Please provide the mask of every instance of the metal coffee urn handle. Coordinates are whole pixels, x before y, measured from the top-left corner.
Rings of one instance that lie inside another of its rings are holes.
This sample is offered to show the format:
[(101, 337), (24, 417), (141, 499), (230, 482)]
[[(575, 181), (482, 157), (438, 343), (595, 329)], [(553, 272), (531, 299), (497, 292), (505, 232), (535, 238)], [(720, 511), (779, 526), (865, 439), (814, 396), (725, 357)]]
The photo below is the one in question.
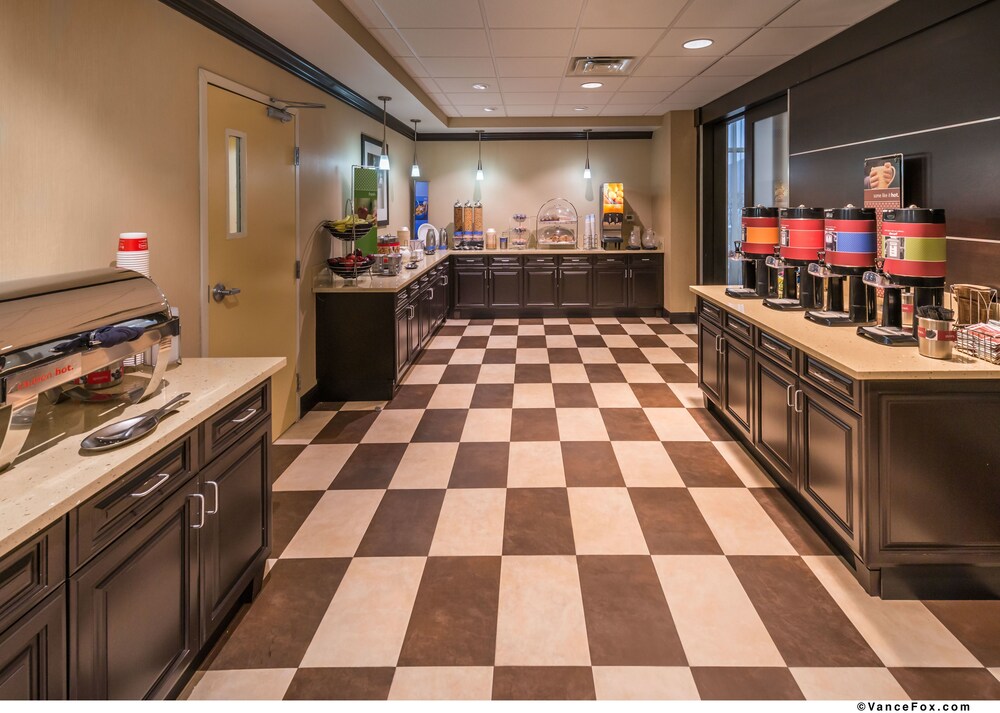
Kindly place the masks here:
[(228, 296), (233, 296), (241, 293), (241, 288), (226, 288), (223, 283), (217, 283), (212, 290), (212, 297), (214, 301), (221, 302)]

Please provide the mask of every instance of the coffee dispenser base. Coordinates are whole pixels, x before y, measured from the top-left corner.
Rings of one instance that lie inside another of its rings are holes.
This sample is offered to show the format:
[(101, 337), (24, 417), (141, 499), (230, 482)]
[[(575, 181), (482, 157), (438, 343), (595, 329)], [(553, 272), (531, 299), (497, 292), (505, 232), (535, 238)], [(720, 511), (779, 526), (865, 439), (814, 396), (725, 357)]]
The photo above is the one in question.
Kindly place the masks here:
[(758, 295), (755, 288), (741, 287), (730, 287), (726, 289), (725, 294), (730, 297), (738, 299), (760, 299), (760, 295)]
[(800, 311), (808, 308), (802, 305), (799, 298), (769, 298), (762, 301), (765, 306), (778, 311)]
[(917, 340), (912, 333), (912, 328), (905, 329), (900, 327), (876, 326), (863, 326), (858, 327), (857, 334), (880, 344), (888, 346), (916, 346)]
[(849, 313), (844, 311), (835, 311), (815, 310), (813, 311), (807, 311), (805, 315), (806, 319), (821, 325), (834, 327), (841, 326), (850, 326), (873, 325), (873, 322), (856, 322), (851, 319)]

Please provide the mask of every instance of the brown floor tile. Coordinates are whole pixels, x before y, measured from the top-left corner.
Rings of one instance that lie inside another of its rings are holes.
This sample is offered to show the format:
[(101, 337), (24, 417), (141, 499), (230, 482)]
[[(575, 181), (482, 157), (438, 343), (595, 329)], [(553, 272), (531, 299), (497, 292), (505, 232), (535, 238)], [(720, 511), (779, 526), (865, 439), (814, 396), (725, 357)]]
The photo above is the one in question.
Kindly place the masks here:
[(670, 441), (665, 443), (665, 447), (680, 476), (687, 487), (744, 487), (743, 483), (715, 447), (709, 442)]
[(682, 404), (667, 384), (639, 383), (631, 384), (631, 388), (641, 406), (645, 408), (677, 408), (682, 407)]
[(557, 555), (576, 554), (567, 494), (565, 488), (508, 488), (506, 496), (503, 555)]
[(597, 327), (599, 333), (603, 335), (623, 335), (627, 334), (626, 330), (619, 324), (598, 324)]
[(297, 670), (284, 697), (285, 700), (387, 700), (394, 673), (394, 667), (382, 668), (304, 668)]
[(463, 337), (465, 330), (465, 325), (442, 325), (436, 334), (439, 336), (454, 336)]
[(600, 666), (686, 666), (687, 661), (651, 558), (647, 556), (577, 556), (592, 665)]
[(471, 348), (484, 349), (487, 347), (489, 337), (485, 336), (464, 336), (459, 340), (458, 347), (460, 349), (467, 349)]
[(440, 490), (421, 489), (417, 490), (387, 490), (356, 552), (356, 557), (377, 556), (426, 556), (429, 551), (446, 491)]
[(984, 669), (956, 668), (892, 668), (888, 669), (910, 697), (915, 700), (1000, 700), (1000, 682), (988, 671)]
[(626, 383), (626, 379), (617, 364), (585, 364), (584, 367), (588, 376), (588, 380), (592, 383)]
[(324, 402), (320, 401), (310, 410), (317, 411), (337, 411), (341, 409), (345, 402)]
[(515, 367), (515, 383), (551, 383), (551, 372), (548, 364), (517, 364)]
[[(763, 488), (750, 488), (751, 492), (799, 555), (836, 555), (835, 550), (818, 531), (795, 507), (784, 492), (777, 488)], [(996, 634), (1000, 638), (1000, 631)]]
[(500, 349), (493, 348), (485, 350), (483, 364), (514, 364), (516, 361), (516, 349)]
[(381, 489), (387, 488), (407, 447), (407, 443), (396, 443), (394, 444), (360, 444), (353, 452), (330, 486), (330, 490)]
[(516, 336), (518, 331), (517, 325), (493, 325), (491, 332), (491, 336)]
[(698, 353), (697, 347), (673, 347), (672, 349), (677, 356), (681, 358), (684, 363), (689, 364), (693, 364), (697, 363)]
[(564, 325), (545, 325), (544, 328), (545, 335), (555, 336), (556, 335), (571, 335), (572, 333), (569, 323)]
[(985, 667), (1000, 667), (1000, 601), (924, 601), (927, 607)]
[(517, 339), (517, 348), (546, 348), (547, 345), (545, 335), (520, 335)]
[(559, 432), (555, 408), (519, 408), (512, 410), (511, 432), (510, 441), (514, 442), (523, 441), (559, 441)]
[(804, 696), (787, 668), (771, 667), (693, 667), (691, 671), (702, 700), (803, 700)]
[(475, 388), (471, 402), (471, 408), (512, 408), (513, 404), (513, 384), (478, 384)]
[(858, 631), (800, 557), (774, 556), (730, 556), (729, 561), (785, 661), (791, 667), (881, 666), (881, 662)]
[(654, 335), (632, 335), (632, 338), (635, 343), (636, 347), (643, 348), (663, 348), (666, 346), (662, 339), (657, 335), (653, 334)]
[(568, 487), (606, 487), (625, 486), (620, 467), (610, 442), (595, 442), (579, 441), (579, 442), (561, 442), (561, 448), (566, 481)]
[(444, 384), (474, 384), (477, 380), (481, 366), (478, 364), (450, 364), (446, 368), (441, 378), (439, 383)]
[(621, 324), (644, 324), (642, 317), (619, 317), (617, 321)]
[(499, 601), (501, 557), (429, 557), (425, 566), (399, 659), (399, 666), (492, 666), (494, 662)]
[(272, 494), (272, 551), (270, 557), (275, 558), (279, 557), (307, 517), (322, 497), (323, 491), (279, 491)]
[(641, 349), (635, 348), (610, 348), (610, 352), (614, 358), (616, 363), (649, 363), (647, 357), (642, 353)]
[(469, 326), (492, 326), (494, 320), (490, 319), (471, 319), (469, 322)]
[(312, 441), (313, 444), (351, 443), (359, 443), (374, 422), (378, 415), (376, 411), (339, 411), (334, 416)]
[(630, 488), (629, 492), (635, 512), (651, 555), (720, 555), (722, 551), (704, 517), (686, 488), (673, 488), (654, 487), (650, 488)]
[(658, 335), (673, 334), (681, 334), (680, 330), (675, 326), (671, 324), (656, 323), (648, 325), (654, 333)]
[(547, 666), (545, 667), (498, 667), (494, 669), (493, 684), (493, 700), (552, 700), (556, 701), (575, 700), (596, 700), (596, 695), (591, 667), (575, 667)]
[(600, 410), (611, 441), (629, 441), (658, 440), (657, 435), (645, 414), (641, 408), (602, 408)]
[(688, 367), (683, 364), (655, 364), (654, 368), (667, 383), (697, 383), (697, 375)]
[(597, 408), (597, 402), (590, 384), (584, 383), (553, 383), (554, 403), (557, 408)]
[(590, 348), (604, 348), (606, 345), (602, 336), (600, 335), (575, 335), (575, 339), (577, 347)]
[(593, 324), (593, 319), (589, 317), (569, 317), (568, 320), (569, 324)]
[(454, 350), (450, 349), (424, 349), (420, 354), (415, 363), (425, 365), (448, 365), (453, 354)]
[(519, 325), (538, 326), (543, 325), (544, 323), (542, 318), (520, 318), (519, 321)]
[(229, 637), (225, 640), (209, 666), (212, 670), (271, 668), (294, 668), (299, 665), (350, 563), (350, 558), (330, 559), (301, 559), (279, 560), (272, 568), (268, 579), (260, 593)]
[(272, 484), (301, 453), (305, 449), (306, 445), (284, 445), (272, 444), (272, 467), (270, 476)]
[(548, 358), (550, 363), (582, 363), (582, 359), (578, 348), (548, 348)]
[(387, 409), (422, 409), (426, 408), (437, 386), (432, 384), (426, 385), (404, 385), (400, 386), (393, 399), (388, 402), (385, 407)]
[(429, 409), (424, 412), (410, 442), (456, 442), (460, 440), (465, 425), (468, 409)]
[(506, 488), (509, 454), (509, 443), (470, 442), (460, 444), (452, 471), (449, 488)]
[(704, 408), (692, 408), (688, 409), (690, 414), (706, 434), (709, 439), (713, 441), (731, 441), (735, 439), (715, 416), (711, 412)]

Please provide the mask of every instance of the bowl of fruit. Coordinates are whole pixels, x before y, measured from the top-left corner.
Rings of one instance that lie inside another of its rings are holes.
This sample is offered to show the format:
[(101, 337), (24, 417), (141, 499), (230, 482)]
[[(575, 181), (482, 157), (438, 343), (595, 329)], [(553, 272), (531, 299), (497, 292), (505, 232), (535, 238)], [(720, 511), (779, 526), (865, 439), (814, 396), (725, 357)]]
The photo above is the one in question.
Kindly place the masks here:
[(371, 255), (365, 256), (361, 250), (355, 250), (353, 253), (346, 256), (334, 258), (329, 258), (327, 262), (330, 269), (334, 274), (344, 278), (351, 278), (369, 272), (375, 261), (376, 255)]
[(374, 224), (369, 218), (368, 210), (363, 207), (358, 209), (357, 214), (351, 214), (347, 217), (336, 221), (327, 221), (324, 225), (327, 231), (337, 238), (343, 240), (355, 240), (365, 236), (370, 231)]

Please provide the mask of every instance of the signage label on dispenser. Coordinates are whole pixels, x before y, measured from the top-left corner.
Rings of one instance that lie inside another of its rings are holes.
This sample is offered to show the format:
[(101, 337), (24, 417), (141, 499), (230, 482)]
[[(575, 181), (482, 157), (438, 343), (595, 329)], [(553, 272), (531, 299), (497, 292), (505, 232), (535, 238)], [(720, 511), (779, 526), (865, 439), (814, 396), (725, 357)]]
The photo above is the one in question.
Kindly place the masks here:
[(42, 392), (57, 385), (65, 383), (81, 375), (81, 358), (78, 354), (23, 371), (10, 377), (7, 383), (7, 392), (8, 396), (16, 394), (22, 397), (28, 397)]

